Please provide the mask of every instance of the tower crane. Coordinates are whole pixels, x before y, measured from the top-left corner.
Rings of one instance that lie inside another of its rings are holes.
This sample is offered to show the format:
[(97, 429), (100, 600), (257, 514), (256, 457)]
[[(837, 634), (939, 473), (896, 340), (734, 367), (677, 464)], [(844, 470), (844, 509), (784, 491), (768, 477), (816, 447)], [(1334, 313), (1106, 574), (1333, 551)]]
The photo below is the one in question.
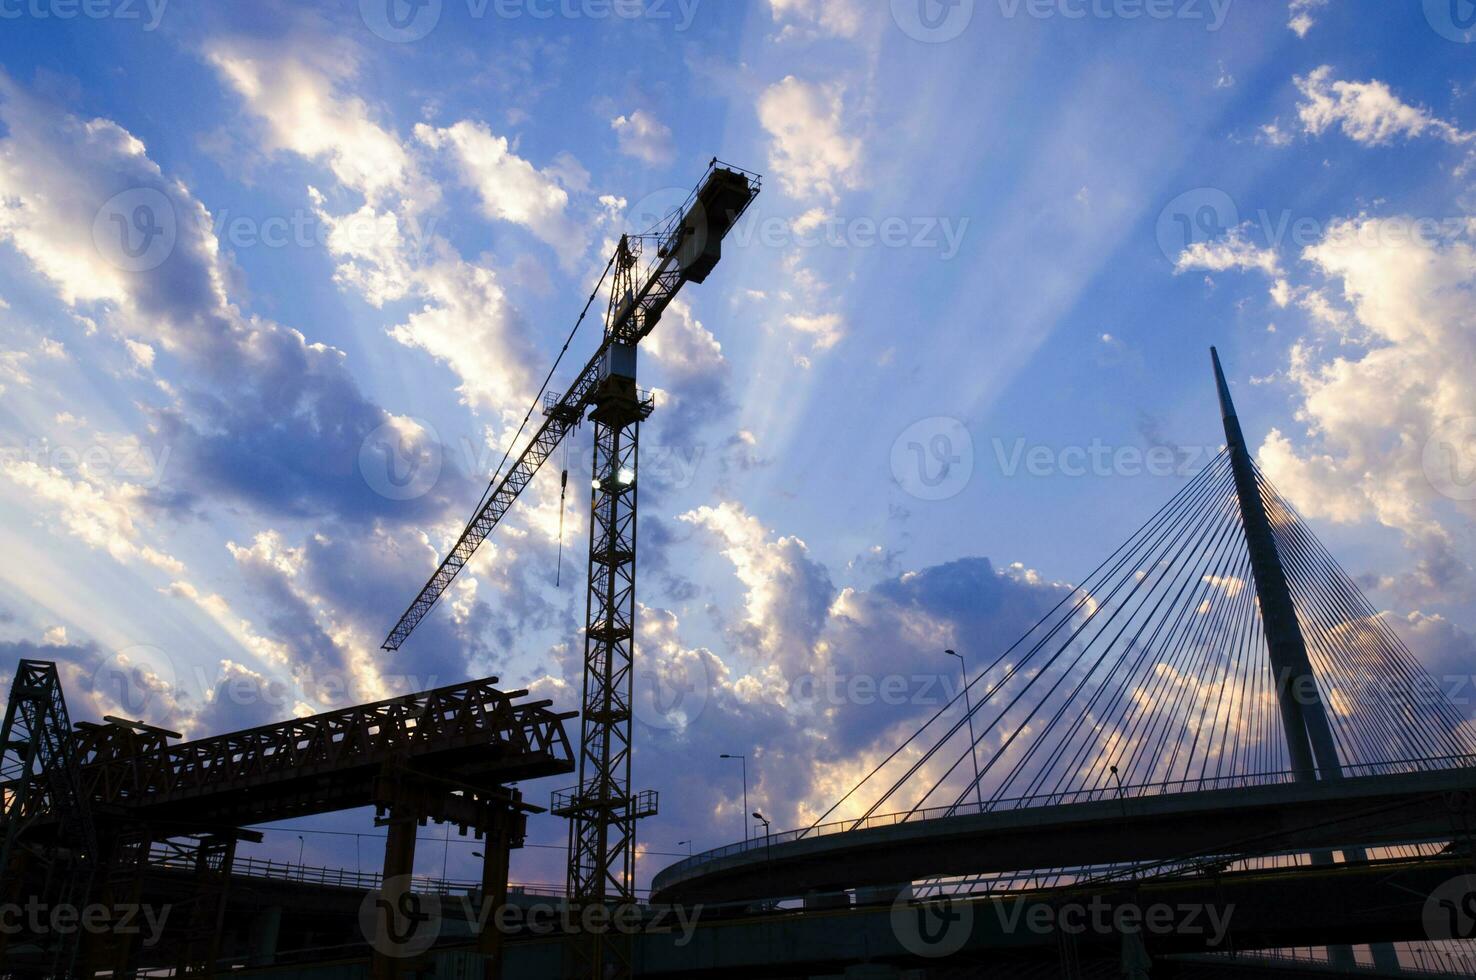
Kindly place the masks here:
[[(384, 650), (398, 651), (565, 437), (587, 417), (594, 423), (594, 442), (579, 774), (579, 785), (554, 794), (552, 811), (569, 819), (568, 892), (573, 903), (628, 902), (634, 894), (635, 820), (656, 813), (656, 793), (631, 791), (631, 714), (634, 631), (639, 423), (652, 413), (653, 399), (636, 386), (636, 349), (686, 282), (702, 283), (721, 258), (721, 242), (761, 189), (760, 175), (713, 160), (695, 190), (653, 235), (622, 235), (606, 273), (613, 273), (602, 343), (565, 393), (546, 398), (542, 423), (505, 474), (496, 475), (466, 529), (384, 641)], [(655, 257), (642, 269), (641, 259), (646, 241), (655, 241)]]

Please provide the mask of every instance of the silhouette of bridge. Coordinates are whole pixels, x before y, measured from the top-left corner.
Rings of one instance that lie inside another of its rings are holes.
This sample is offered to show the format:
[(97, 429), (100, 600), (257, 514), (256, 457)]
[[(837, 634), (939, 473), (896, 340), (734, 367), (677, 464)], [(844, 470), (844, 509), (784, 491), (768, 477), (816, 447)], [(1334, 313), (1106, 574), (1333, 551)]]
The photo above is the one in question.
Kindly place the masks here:
[[(1476, 745), (1460, 714), (1354, 582), (1255, 464), (1248, 449), (1217, 354), (1212, 353), (1227, 445), (1206, 467), (1025, 634), (974, 673), (959, 695), (906, 736), (836, 803), (805, 827), (718, 848), (677, 862), (654, 876), (653, 901), (695, 902), (805, 898), (817, 906), (877, 895), (969, 898), (1025, 887), (1224, 881), (1226, 876), (1282, 868), (1293, 876), (1372, 867), (1391, 858), (1471, 869), (1471, 828), (1476, 817)], [(1362, 896), (1387, 913), (1356, 915), (1377, 965), (1392, 970), (1399, 964), (1385, 941), (1410, 937), (1393, 908), (1410, 909), (1408, 889), (1396, 883)], [(1304, 941), (1343, 942), (1330, 927)], [(1331, 961), (1351, 966), (1352, 952), (1335, 946)], [(1306, 911), (1277, 901), (1281, 913), (1297, 918)]]

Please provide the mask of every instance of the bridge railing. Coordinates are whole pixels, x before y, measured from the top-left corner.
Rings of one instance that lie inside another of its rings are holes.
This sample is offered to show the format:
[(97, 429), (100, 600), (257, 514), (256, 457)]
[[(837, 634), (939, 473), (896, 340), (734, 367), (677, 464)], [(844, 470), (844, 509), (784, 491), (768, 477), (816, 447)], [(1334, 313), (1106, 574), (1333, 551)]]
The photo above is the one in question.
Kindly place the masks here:
[[(381, 883), (381, 874), (350, 869), (310, 866), (298, 863), (246, 856), (236, 858), (232, 865), (232, 874), (238, 876), (364, 891), (377, 890)], [(480, 881), (451, 879), (417, 874), (412, 878), (411, 891), (422, 894), (453, 895), (474, 892), (480, 889)], [(194, 871), (194, 863), (189, 857), (178, 853), (154, 850), (149, 861), (153, 867), (173, 870)], [(509, 887), (512, 894), (534, 894), (550, 897), (561, 893), (552, 885), (525, 885), (513, 883)]]
[[(665, 874), (677, 874), (714, 860), (804, 839), (892, 826), (904, 823), (948, 817), (1163, 795), (1196, 793), (1224, 789), (1241, 789), (1253, 786), (1288, 784), (1296, 781), (1296, 771), (1287, 770), (1276, 772), (1105, 786), (1025, 796), (988, 798), (983, 801), (917, 809), (830, 822), (767, 835), (705, 851), (679, 861), (666, 870)], [(1454, 755), (1345, 765), (1342, 770), (1344, 777), (1391, 775), (1423, 771), (1476, 767), (1476, 755)]]

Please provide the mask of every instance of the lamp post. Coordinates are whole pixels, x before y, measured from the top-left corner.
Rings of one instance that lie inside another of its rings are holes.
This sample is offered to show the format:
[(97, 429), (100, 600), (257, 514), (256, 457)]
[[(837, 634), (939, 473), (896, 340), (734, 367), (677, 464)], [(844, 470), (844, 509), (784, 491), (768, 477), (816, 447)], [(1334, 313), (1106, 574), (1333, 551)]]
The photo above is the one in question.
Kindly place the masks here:
[(752, 811), (752, 817), (763, 823), (765, 827), (765, 840), (766, 864), (771, 860), (771, 828), (770, 821), (763, 816), (760, 811)]
[[(721, 754), (720, 759), (736, 759), (741, 761), (743, 769), (743, 811), (748, 813), (747, 781), (746, 776), (746, 756), (733, 754)], [(748, 820), (744, 819), (745, 843), (750, 839)]]
[(1110, 772), (1117, 784), (1117, 795), (1123, 814), (1124, 819), (1127, 820), (1127, 811), (1124, 796), (1124, 789), (1117, 765), (1111, 765)]
[(974, 785), (979, 812), (983, 813), (982, 790), (978, 765), (976, 741), (974, 732), (968, 675), (965, 661), (962, 655), (951, 649), (945, 649), (945, 654), (957, 658), (960, 664), (970, 741), (970, 754), (973, 765), (974, 779)]
[(300, 834), (296, 836), (299, 841), (299, 859), (298, 864), (300, 876), (302, 874), (303, 864), (304, 836)]
[(690, 840), (686, 840), (677, 842), (677, 846), (681, 846), (686, 845), (688, 848), (689, 858), (694, 853), (692, 848), (693, 842)]

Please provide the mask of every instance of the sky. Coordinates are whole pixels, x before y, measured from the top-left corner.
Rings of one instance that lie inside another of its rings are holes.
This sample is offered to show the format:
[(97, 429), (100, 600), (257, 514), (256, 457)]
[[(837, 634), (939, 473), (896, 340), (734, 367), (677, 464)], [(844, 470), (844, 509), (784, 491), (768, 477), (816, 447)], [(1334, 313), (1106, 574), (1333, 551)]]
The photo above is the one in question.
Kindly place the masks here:
[[(1476, 20), (1461, 0), (461, 0), (208, 4), (171, 0), (0, 0), (0, 650), (59, 662), (74, 717), (122, 714), (200, 736), (491, 674), (569, 710), (578, 707), (590, 434), (580, 429), (398, 654), (378, 646), (469, 517), (623, 231), (642, 231), (680, 202), (714, 157), (764, 175), (764, 189), (705, 285), (689, 285), (641, 349), (640, 379), (658, 398), (642, 436), (636, 786), (662, 792), (662, 814), (642, 825), (641, 881), (687, 849), (721, 846), (747, 833), (740, 765), (720, 754), (747, 756), (747, 802), (781, 828), (808, 823), (957, 688), (957, 662), (1004, 648), (1212, 458), (1223, 443), (1207, 349), (1217, 344), (1258, 462), (1433, 673), (1468, 704), (1476, 654), (1472, 519), (1476, 516)], [(362, 811), (275, 828), (252, 854), (373, 868), (377, 832)], [(537, 816), (514, 879), (560, 883), (564, 825)], [(473, 877), (472, 843), (440, 845), (427, 828), (419, 869)], [(551, 383), (558, 391), (598, 338), (589, 321)], [(561, 782), (524, 785), (536, 803)], [(560, 508), (559, 470), (576, 490)]]

